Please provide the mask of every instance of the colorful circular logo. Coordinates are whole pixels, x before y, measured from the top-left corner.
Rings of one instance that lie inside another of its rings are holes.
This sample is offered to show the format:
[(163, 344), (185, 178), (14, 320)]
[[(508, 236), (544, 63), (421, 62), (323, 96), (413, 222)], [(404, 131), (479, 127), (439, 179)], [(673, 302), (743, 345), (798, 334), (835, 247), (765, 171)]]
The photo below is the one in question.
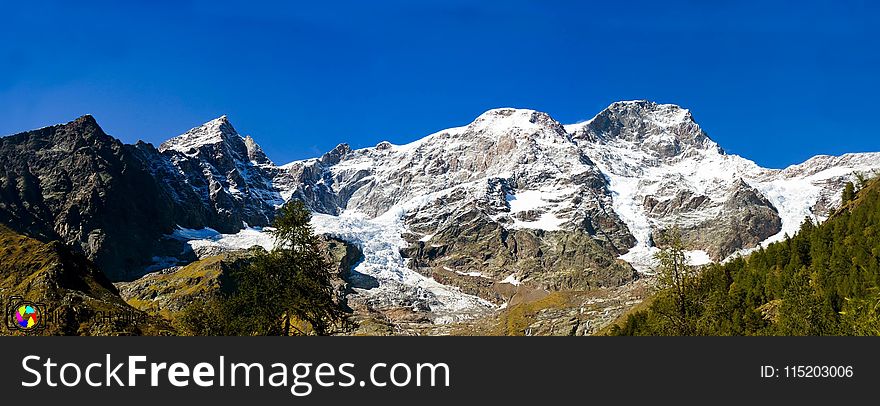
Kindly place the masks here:
[(20, 304), (15, 310), (14, 315), (16, 327), (22, 330), (30, 330), (39, 326), (40, 319), (41, 315), (38, 306), (34, 305), (35, 304), (25, 302)]

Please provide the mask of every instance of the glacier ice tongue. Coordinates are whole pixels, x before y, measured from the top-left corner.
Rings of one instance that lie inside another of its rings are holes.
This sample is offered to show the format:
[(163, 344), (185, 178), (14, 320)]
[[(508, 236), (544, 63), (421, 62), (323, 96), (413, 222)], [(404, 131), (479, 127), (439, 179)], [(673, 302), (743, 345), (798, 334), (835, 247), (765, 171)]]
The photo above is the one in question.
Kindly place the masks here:
[(404, 230), (403, 219), (404, 211), (398, 206), (378, 217), (371, 219), (362, 213), (354, 212), (345, 212), (338, 216), (316, 213), (312, 216), (312, 225), (317, 233), (324, 234), (355, 244), (361, 249), (365, 259), (355, 267), (355, 271), (376, 278), (379, 282), (379, 287), (359, 292), (369, 297), (370, 301), (379, 306), (409, 306), (416, 310), (431, 310), (434, 322), (440, 324), (464, 320), (484, 313), (496, 307), (481, 298), (463, 293), (457, 288), (444, 285), (431, 278), (426, 277), (408, 268), (407, 261), (399, 252), (407, 244), (402, 237)]

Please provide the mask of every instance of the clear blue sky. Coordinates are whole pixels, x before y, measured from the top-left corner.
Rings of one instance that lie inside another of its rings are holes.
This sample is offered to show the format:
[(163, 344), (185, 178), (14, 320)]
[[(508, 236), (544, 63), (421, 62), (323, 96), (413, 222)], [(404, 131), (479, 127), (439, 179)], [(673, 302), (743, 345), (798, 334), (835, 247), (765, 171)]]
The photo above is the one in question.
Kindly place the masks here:
[(544, 110), (565, 124), (587, 119), (615, 100), (647, 99), (689, 107), (701, 126), (726, 149), (771, 167), (783, 167), (820, 153), (880, 151), (880, 102), (880, 9), (871, 2), (659, 2), (455, 1), (370, 1), (316, 5), (250, 0), (236, 4), (217, 1), (81, 2), (28, 1), (4, 2), (0, 7), (0, 134), (9, 134), (93, 114), (106, 131), (128, 143), (141, 139), (155, 144), (224, 113), (242, 134), (252, 134), (276, 163), (319, 155), (342, 141), (361, 148), (385, 140), (402, 144), (443, 128), (465, 124), (489, 108), (508, 106)]

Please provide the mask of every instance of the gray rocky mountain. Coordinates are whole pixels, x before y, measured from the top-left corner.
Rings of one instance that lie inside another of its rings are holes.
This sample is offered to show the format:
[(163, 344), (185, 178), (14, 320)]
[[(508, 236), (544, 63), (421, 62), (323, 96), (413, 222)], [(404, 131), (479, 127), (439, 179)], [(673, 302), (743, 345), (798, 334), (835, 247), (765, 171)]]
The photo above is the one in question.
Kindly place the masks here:
[(276, 208), (284, 202), (272, 183), (275, 167), (252, 138), (240, 136), (229, 122), (226, 115), (216, 119), (188, 131), (161, 144), (158, 149), (162, 156), (159, 160), (159, 166), (170, 162), (170, 171), (164, 171), (160, 177), (167, 176), (168, 172), (179, 173), (183, 180), (169, 184), (169, 193), (187, 193), (191, 191), (200, 199), (202, 205), (209, 208), (214, 218), (209, 223), (218, 231), (232, 233), (247, 225), (264, 226), (269, 224)]
[(72, 122), (0, 138), (0, 160), (3, 164), (0, 180), (0, 220), (15, 230), (44, 240), (61, 240), (94, 261), (110, 278), (125, 278), (135, 273), (159, 248), (159, 236), (171, 231), (176, 220), (155, 179), (131, 152), (129, 147), (104, 133), (91, 116), (84, 116)]
[[(105, 133), (91, 116), (84, 116), (72, 122), (0, 138), (0, 161), (4, 162), (0, 176), (0, 221), (18, 231), (45, 241), (61, 240), (94, 261), (113, 280), (125, 280), (140, 276), (156, 259), (175, 255), (184, 262), (196, 259), (194, 255), (181, 253), (186, 247), (178, 240), (167, 237), (178, 227), (198, 229), (208, 227), (224, 232), (237, 232), (244, 224), (267, 225), (281, 199), (271, 183), (273, 165), (253, 140), (240, 137), (224, 117), (208, 123), (171, 140), (158, 149), (146, 143), (126, 145)], [(211, 134), (205, 139), (198, 138), (206, 133)]]

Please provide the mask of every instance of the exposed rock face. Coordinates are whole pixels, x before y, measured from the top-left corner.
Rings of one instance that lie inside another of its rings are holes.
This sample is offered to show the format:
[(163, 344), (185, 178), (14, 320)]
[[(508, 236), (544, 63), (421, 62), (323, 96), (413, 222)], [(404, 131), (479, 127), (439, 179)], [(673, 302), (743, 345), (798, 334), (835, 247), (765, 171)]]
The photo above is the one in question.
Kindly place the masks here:
[[(729, 197), (717, 208), (718, 215), (707, 219), (703, 222), (680, 229), (682, 239), (686, 246), (705, 251), (713, 258), (724, 258), (745, 247), (753, 247), (782, 230), (782, 224), (776, 208), (758, 191), (740, 179), (733, 184)], [(681, 213), (691, 213), (699, 210), (701, 205), (713, 205), (704, 195), (688, 199), (686, 204), (671, 206), (679, 208)], [(661, 247), (666, 243), (668, 229), (654, 230), (653, 241)], [(655, 207), (680, 200), (674, 199), (661, 202)], [(699, 202), (695, 208), (693, 202)]]
[(14, 229), (46, 240), (59, 239), (84, 253), (112, 278), (123, 278), (134, 273), (157, 249), (157, 241), (162, 234), (170, 232), (174, 223), (170, 202), (166, 200), (155, 179), (125, 145), (104, 133), (91, 116), (84, 116), (72, 122), (0, 138), (0, 160), (3, 164), (0, 182), (0, 220)]
[(174, 225), (189, 228), (199, 228), (211, 225), (216, 225), (217, 212), (197, 193), (195, 189), (189, 186), (187, 177), (176, 168), (166, 156), (162, 155), (153, 145), (139, 141), (133, 146), (127, 146), (127, 150), (140, 161), (146, 170), (158, 181), (158, 185), (162, 196), (156, 200), (156, 204), (161, 205), (163, 210), (172, 214)]
[[(454, 285), (465, 289), (477, 278), (492, 287), (513, 275), (511, 280), (524, 281), (547, 290), (581, 290), (599, 287), (619, 286), (638, 278), (635, 269), (619, 259), (598, 241), (582, 231), (548, 231), (523, 229), (509, 230), (496, 223), (473, 220), (450, 225), (437, 232), (429, 241), (413, 241), (404, 254), (410, 258), (412, 266), (435, 279), (442, 278), (444, 284)], [(477, 290), (472, 293), (500, 304), (511, 298), (502, 289)]]
[[(542, 283), (583, 287), (622, 283), (632, 279), (632, 269), (624, 269), (620, 275), (599, 282), (599, 273), (583, 276), (602, 266), (615, 263), (614, 258), (635, 243), (624, 225), (611, 209), (611, 199), (604, 176), (572, 141), (563, 126), (544, 113), (529, 110), (497, 109), (485, 113), (468, 126), (444, 131), (405, 146), (380, 145), (374, 148), (353, 151), (343, 144), (319, 159), (297, 162), (285, 167), (295, 187), (290, 194), (306, 201), (317, 211), (335, 215), (348, 210), (356, 210), (375, 217), (395, 208), (405, 210), (404, 223), (415, 244), (406, 250), (415, 267), (443, 266), (462, 272), (483, 271), (489, 280), (499, 281), (513, 273), (538, 278), (539, 270), (570, 272), (575, 264), (592, 264), (579, 270), (583, 275), (555, 281), (546, 280)], [(590, 246), (579, 250), (569, 247), (556, 251), (559, 237), (548, 238), (541, 230), (569, 230), (567, 240), (575, 239)], [(549, 252), (546, 260), (535, 260), (542, 250)]]
[(203, 205), (208, 207), (214, 215), (210, 224), (220, 232), (231, 233), (240, 230), (244, 224), (255, 226), (264, 226), (269, 224), (276, 208), (284, 202), (272, 182), (275, 167), (252, 138), (242, 138), (229, 122), (225, 115), (160, 144), (159, 150), (163, 156), (184, 179), (184, 184), (175, 183), (170, 186), (176, 190), (189, 188), (200, 198)]
[(197, 229), (207, 227), (228, 233), (238, 232), (245, 223), (258, 226), (267, 225), (282, 201), (271, 180), (277, 170), (251, 138), (241, 138), (223, 116), (162, 144), (161, 151), (146, 143), (126, 145), (105, 133), (91, 116), (84, 116), (72, 122), (0, 138), (0, 161), (4, 162), (0, 176), (0, 220), (15, 229), (46, 241), (59, 238), (92, 259), (113, 280), (126, 280), (141, 276), (153, 258), (179, 254), (183, 248), (180, 242), (164, 237), (178, 226)]
[(708, 224), (706, 233), (714, 232), (722, 238), (716, 241), (709, 240), (703, 249), (715, 258), (724, 258), (745, 247), (753, 247), (782, 230), (782, 222), (777, 210), (768, 199), (757, 190), (740, 179), (734, 183), (733, 190), (728, 198), (723, 204), (721, 212), (726, 214), (719, 217), (717, 222)]

